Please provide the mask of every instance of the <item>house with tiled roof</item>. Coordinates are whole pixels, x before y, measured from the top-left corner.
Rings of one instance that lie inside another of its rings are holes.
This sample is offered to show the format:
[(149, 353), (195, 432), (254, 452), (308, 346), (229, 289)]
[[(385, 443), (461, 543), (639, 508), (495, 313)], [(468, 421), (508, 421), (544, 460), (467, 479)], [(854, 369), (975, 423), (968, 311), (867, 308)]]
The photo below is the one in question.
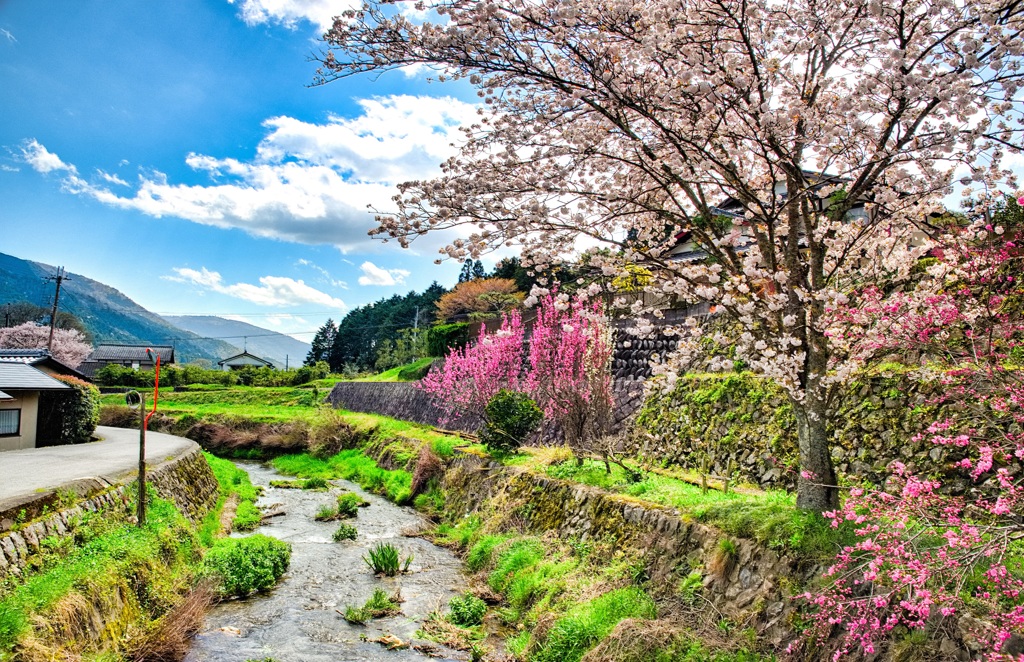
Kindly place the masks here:
[[(99, 344), (79, 367), (79, 371), (85, 374), (89, 379), (93, 379), (98, 371), (105, 366), (113, 364), (137, 370), (152, 370), (155, 366), (156, 357), (160, 357), (161, 367), (175, 362), (174, 346), (114, 344)], [(152, 349), (152, 355), (146, 351)]]
[(36, 447), (39, 424), (39, 407), (40, 395), (45, 392), (70, 390), (69, 386), (57, 380), (38, 369), (25, 363), (10, 361), (0, 361), (0, 451), (17, 450)]
[(244, 350), (242, 353), (229, 357), (218, 362), (224, 371), (239, 370), (249, 367), (268, 367), (274, 370), (275, 366), (272, 362), (252, 354)]

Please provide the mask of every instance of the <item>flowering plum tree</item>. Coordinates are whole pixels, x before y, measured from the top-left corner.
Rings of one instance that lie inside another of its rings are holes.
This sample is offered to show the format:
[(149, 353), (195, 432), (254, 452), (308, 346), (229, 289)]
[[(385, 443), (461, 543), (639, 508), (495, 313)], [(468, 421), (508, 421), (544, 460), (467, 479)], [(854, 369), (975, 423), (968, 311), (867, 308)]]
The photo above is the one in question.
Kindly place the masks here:
[(566, 442), (579, 458), (607, 431), (614, 403), (610, 370), (613, 351), (611, 333), (598, 302), (587, 302), (583, 296), (571, 298), (564, 294), (548, 293), (540, 301), (529, 349), (529, 371), (526, 377), (527, 390), (541, 406), (547, 419), (557, 422)]
[[(693, 303), (708, 302), (736, 320), (736, 332), (712, 337), (735, 348), (738, 358), (787, 387), (798, 423), (800, 477), (798, 506), (825, 511), (839, 504), (826, 429), (831, 393), (844, 372), (832, 370), (847, 358), (830, 333), (829, 309), (846, 304), (862, 284), (882, 281), (890, 292), (910, 276), (916, 259), (928, 246), (918, 231), (959, 177), (984, 191), (1008, 176), (1001, 162), (1005, 150), (1019, 147), (1024, 6), (1015, 0), (940, 1), (936, 0), (540, 0), (444, 0), (430, 5), (439, 21), (416, 23), (389, 2), (374, 0), (338, 19), (327, 35), (317, 82), (425, 64), (445, 78), (468, 79), (485, 102), (479, 123), (467, 128), (465, 142), (437, 179), (402, 184), (394, 212), (380, 213), (377, 231), (406, 245), (424, 233), (466, 224), (474, 234), (454, 241), (444, 251), (457, 260), (515, 241), (524, 247), (524, 258), (540, 268), (562, 261), (586, 240), (613, 248), (593, 254), (591, 264), (625, 277), (629, 263), (645, 262), (653, 276), (645, 289)], [(692, 343), (686, 342), (665, 370), (669, 376), (689, 358)], [(672, 259), (680, 241), (690, 245), (686, 260)]]
[(557, 423), (568, 445), (579, 455), (606, 431), (613, 405), (610, 370), (613, 349), (610, 331), (599, 303), (551, 292), (541, 298), (527, 349), (520, 314), (515, 311), (505, 314), (500, 329), (488, 335), (484, 326), (476, 343), (450, 352), (442, 368), (430, 372), (421, 382), (421, 388), (435, 397), (452, 415), (481, 414), (494, 395), (503, 389), (526, 393), (538, 403), (548, 420)]
[[(824, 590), (804, 596), (817, 608), (812, 637), (826, 639), (838, 630), (840, 643), (833, 659), (843, 659), (857, 647), (869, 654), (896, 626), (918, 629), (971, 611), (984, 617), (967, 634), (983, 642), (993, 654), (1020, 654), (1019, 645), (1008, 642), (1024, 625), (1024, 559), (1022, 555), (1024, 496), (1022, 462), (1024, 458), (1024, 382), (1020, 367), (1024, 326), (1019, 312), (1024, 286), (1020, 281), (1023, 231), (1014, 201), (959, 231), (941, 246), (940, 257), (914, 289), (884, 299), (873, 286), (859, 297), (860, 305), (838, 311), (837, 337), (852, 357), (916, 349), (947, 369), (923, 371), (925, 376), (942, 381), (933, 403), (950, 413), (934, 421), (923, 436), (945, 456), (946, 469), (924, 476), (897, 462), (887, 489), (853, 489), (841, 508), (827, 514), (836, 526), (845, 521), (855, 526), (856, 543), (844, 548), (825, 575), (833, 581)], [(967, 489), (951, 489), (956, 480)]]
[[(56, 328), (54, 332), (51, 354), (56, 359), (69, 367), (77, 368), (92, 351), (92, 347), (86, 340), (84, 335), (77, 330)], [(49, 327), (39, 325), (33, 322), (26, 322), (17, 326), (0, 328), (0, 348), (13, 349), (46, 349), (49, 339)]]
[(500, 329), (489, 335), (485, 328), (482, 324), (477, 341), (462, 348), (454, 348), (449, 352), (441, 369), (433, 369), (421, 380), (420, 387), (429, 394), (433, 395), (452, 418), (469, 415), (481, 415), (490, 399), (501, 390), (523, 391), (522, 367), (525, 361), (524, 332), (520, 315), (516, 310), (504, 315)]

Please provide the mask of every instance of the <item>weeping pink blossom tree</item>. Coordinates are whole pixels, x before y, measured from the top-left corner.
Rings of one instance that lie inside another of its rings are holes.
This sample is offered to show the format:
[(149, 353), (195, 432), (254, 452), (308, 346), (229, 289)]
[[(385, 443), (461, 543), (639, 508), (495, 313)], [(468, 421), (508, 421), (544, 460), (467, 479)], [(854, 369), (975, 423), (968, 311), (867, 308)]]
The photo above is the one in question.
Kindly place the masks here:
[[(474, 86), (483, 102), (479, 123), (466, 128), (466, 140), (436, 179), (403, 183), (394, 209), (379, 213), (377, 232), (407, 245), (425, 233), (467, 226), (443, 252), (457, 260), (511, 243), (523, 246), (525, 260), (542, 268), (576, 256), (584, 245), (602, 244), (607, 250), (592, 252), (590, 265), (627, 278), (638, 262), (651, 272), (646, 294), (713, 305), (736, 323), (704, 340), (735, 348), (735, 356), (786, 387), (797, 420), (800, 472), (797, 504), (821, 512), (839, 506), (827, 427), (833, 391), (849, 373), (845, 343), (837, 341), (830, 312), (876, 284), (885, 292), (899, 291), (930, 244), (928, 218), (961, 179), (974, 196), (1011, 180), (1002, 156), (1020, 146), (1024, 5), (1014, 0), (789, 0), (441, 0), (430, 5), (432, 21), (402, 13), (402, 3), (373, 0), (339, 18), (328, 32), (318, 82), (421, 65)], [(680, 325), (681, 349), (661, 369), (668, 381), (691, 360), (701, 327)]]

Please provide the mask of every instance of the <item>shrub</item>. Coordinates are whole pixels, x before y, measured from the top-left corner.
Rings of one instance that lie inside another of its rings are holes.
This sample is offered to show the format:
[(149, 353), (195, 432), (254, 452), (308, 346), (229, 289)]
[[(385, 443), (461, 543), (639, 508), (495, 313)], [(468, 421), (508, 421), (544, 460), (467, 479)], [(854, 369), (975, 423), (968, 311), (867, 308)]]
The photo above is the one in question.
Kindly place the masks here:
[(71, 387), (69, 390), (43, 392), (40, 398), (38, 419), (40, 423), (39, 436), (47, 442), (66, 443), (84, 443), (90, 441), (100, 418), (100, 394), (97, 387), (74, 377), (59, 375), (54, 375), (55, 379)]
[(481, 624), (487, 608), (485, 602), (479, 598), (469, 593), (467, 593), (462, 596), (458, 596), (450, 600), (449, 605), (450, 610), (449, 619), (452, 623), (464, 627), (469, 627)]
[(397, 593), (391, 597), (383, 590), (377, 587), (371, 597), (362, 607), (358, 608), (351, 606), (346, 607), (344, 615), (345, 620), (354, 624), (363, 624), (369, 619), (397, 615), (400, 611), (399, 604), (401, 600)]
[(356, 517), (359, 508), (369, 504), (357, 494), (349, 492), (342, 494), (337, 497), (337, 512), (338, 516), (346, 518)]
[(427, 334), (427, 343), (429, 355), (436, 357), (444, 357), (450, 349), (463, 347), (469, 342), (469, 323), (453, 323), (437, 325), (430, 328)]
[(489, 451), (501, 454), (513, 452), (518, 449), (528, 436), (536, 430), (543, 418), (543, 413), (534, 401), (526, 394), (501, 388), (487, 404), (485, 410), (485, 423), (480, 436)]
[(314, 477), (302, 481), (301, 489), (306, 490), (323, 489), (328, 487), (327, 481), (321, 477)]
[(242, 538), (223, 538), (216, 541), (203, 560), (202, 574), (215, 578), (219, 581), (219, 591), (222, 595), (243, 597), (255, 592), (265, 591), (272, 587), (285, 571), (290, 563), (291, 547), (288, 543), (259, 534)]
[(339, 542), (343, 540), (355, 540), (357, 536), (357, 529), (353, 526), (347, 523), (341, 523), (332, 535), (332, 539), (336, 542)]
[(368, 555), (362, 558), (375, 574), (391, 577), (395, 576), (401, 572), (407, 572), (413, 559), (411, 553), (404, 561), (400, 561), (400, 553), (397, 547), (390, 543), (379, 543), (368, 551)]

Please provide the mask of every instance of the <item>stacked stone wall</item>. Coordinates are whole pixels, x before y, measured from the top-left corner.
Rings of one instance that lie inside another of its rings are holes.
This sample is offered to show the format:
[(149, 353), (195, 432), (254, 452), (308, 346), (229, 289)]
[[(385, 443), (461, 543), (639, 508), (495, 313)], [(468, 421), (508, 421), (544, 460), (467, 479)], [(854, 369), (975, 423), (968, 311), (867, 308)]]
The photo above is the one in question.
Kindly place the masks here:
[(796, 636), (791, 624), (795, 603), (791, 596), (816, 570), (811, 567), (802, 567), (796, 561), (744, 539), (731, 539), (736, 548), (735, 561), (723, 575), (708, 572), (726, 534), (680, 515), (674, 509), (641, 502), (637, 499), (495, 463), (467, 453), (455, 459), (444, 476), (446, 508), (450, 513), (492, 515), (504, 509), (509, 527), (535, 534), (555, 533), (562, 539), (575, 538), (585, 542), (591, 538), (615, 537), (617, 550), (636, 550), (644, 555), (649, 577), (659, 577), (659, 583), (667, 588), (696, 571), (702, 574), (703, 596), (721, 615), (756, 628), (759, 636), (780, 650)]
[[(658, 464), (682, 467), (770, 488), (795, 488), (798, 460), (796, 425), (791, 403), (785, 393), (771, 381), (748, 373), (691, 375), (681, 378), (674, 389), (666, 394), (653, 393), (635, 419), (626, 450)], [(942, 478), (947, 490), (961, 492), (969, 487), (961, 474), (951, 468), (962, 456), (958, 448), (933, 445), (925, 432), (934, 421), (962, 416), (956, 407), (936, 405), (935, 401), (946, 387), (938, 380), (920, 381), (898, 371), (860, 378), (840, 392), (834, 402), (830, 431), (833, 461), (839, 474), (855, 482), (884, 483), (893, 462), (899, 461), (915, 472)], [(1016, 474), (1021, 467), (1010, 467)]]
[[(44, 539), (71, 536), (81, 516), (89, 512), (105, 513), (112, 517), (129, 517), (127, 510), (135, 495), (135, 488), (127, 483), (106, 488), (80, 501), (73, 506), (53, 511), (27, 522), (5, 520), (6, 528), (0, 532), (0, 579), (9, 574), (18, 574), (41, 549)], [(218, 484), (201, 451), (197, 447), (147, 471), (147, 479), (161, 497), (173, 501), (180, 511), (193, 521), (198, 522), (215, 506), (218, 496)]]

